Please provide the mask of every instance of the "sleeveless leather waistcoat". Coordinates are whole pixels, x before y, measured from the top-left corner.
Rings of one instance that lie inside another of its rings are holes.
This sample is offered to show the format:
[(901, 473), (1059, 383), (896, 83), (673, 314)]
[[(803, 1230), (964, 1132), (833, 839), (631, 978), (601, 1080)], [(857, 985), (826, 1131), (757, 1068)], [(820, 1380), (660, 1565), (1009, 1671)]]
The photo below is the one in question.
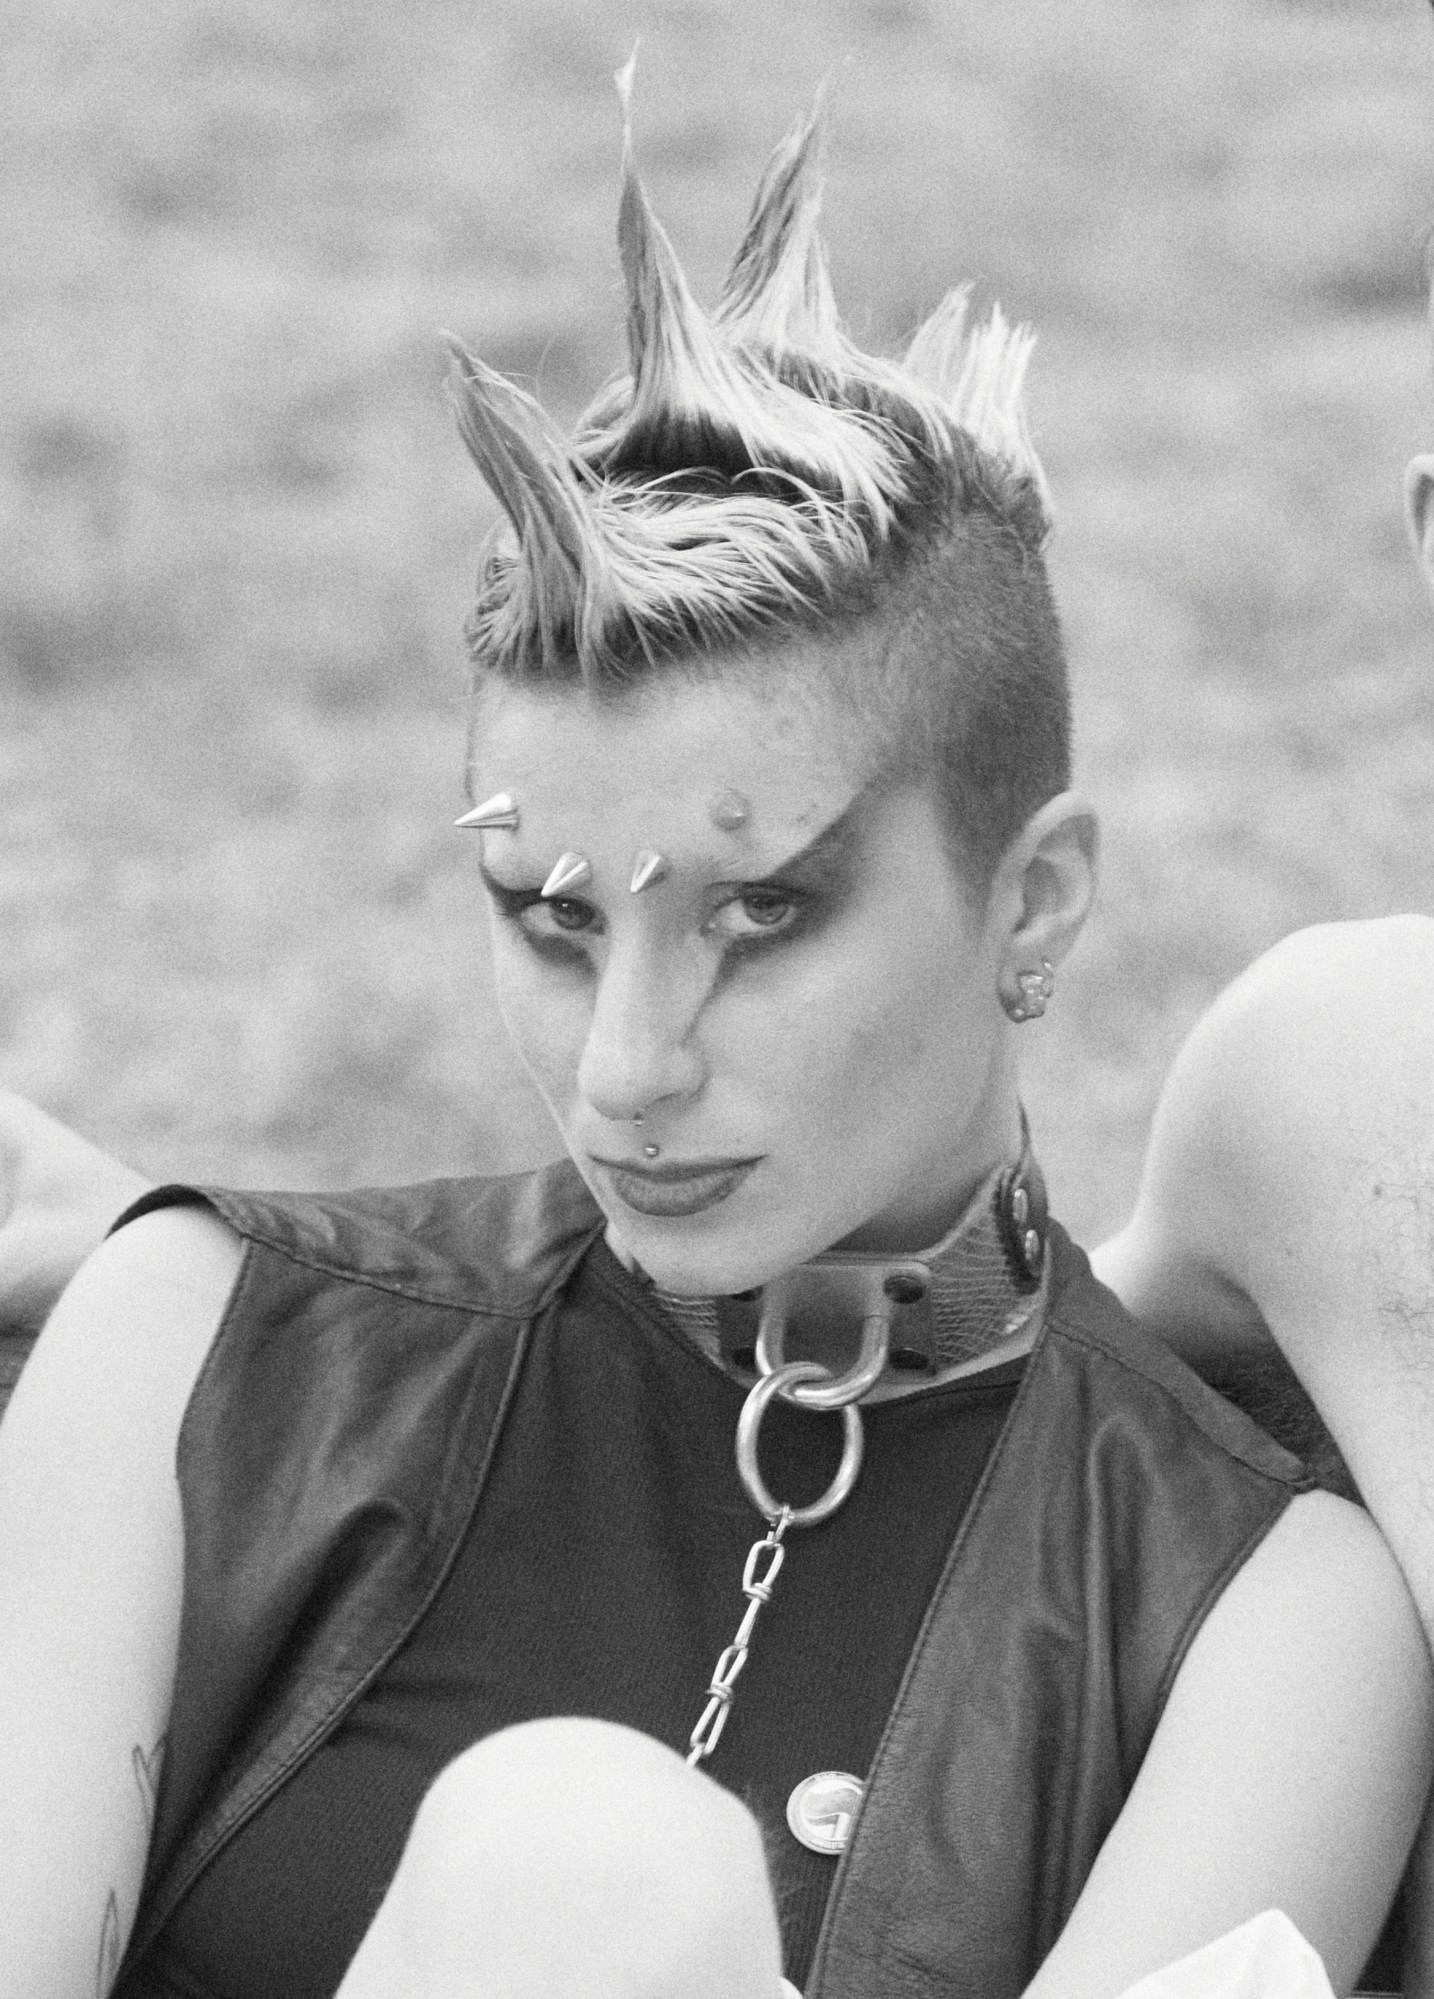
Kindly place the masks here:
[[(148, 1877), (116, 1999), (163, 1990), (164, 1923), (188, 1885), (238, 1825), (331, 1730), (412, 1629), (441, 1583), (476, 1506), (534, 1320), (561, 1307), (561, 1286), (602, 1226), (578, 1174), (565, 1164), (534, 1175), (325, 1196), (204, 1195), (247, 1241), (241, 1278), (184, 1420), (178, 1449), (187, 1563), (176, 1694)], [(808, 1999), (1015, 1999), (1055, 1940), (1131, 1785), (1188, 1644), (1221, 1589), (1307, 1482), (1296, 1462), (1134, 1326), (1056, 1229), (1048, 1322), (932, 1601), (869, 1777), (868, 1794), (834, 1887), (808, 1985)], [(195, 1194), (163, 1189), (132, 1212)]]

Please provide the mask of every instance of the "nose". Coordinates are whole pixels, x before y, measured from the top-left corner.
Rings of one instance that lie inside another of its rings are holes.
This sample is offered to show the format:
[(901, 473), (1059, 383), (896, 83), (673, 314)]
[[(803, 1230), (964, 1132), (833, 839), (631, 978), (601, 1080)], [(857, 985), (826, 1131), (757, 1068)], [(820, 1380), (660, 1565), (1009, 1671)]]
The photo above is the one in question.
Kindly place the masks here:
[(626, 1122), (660, 1102), (694, 1096), (706, 1081), (706, 1065), (695, 1033), (709, 979), (695, 966), (675, 961), (673, 953), (644, 948), (636, 943), (612, 950), (598, 980), (587, 1036), (577, 1075), (580, 1094), (602, 1117)]

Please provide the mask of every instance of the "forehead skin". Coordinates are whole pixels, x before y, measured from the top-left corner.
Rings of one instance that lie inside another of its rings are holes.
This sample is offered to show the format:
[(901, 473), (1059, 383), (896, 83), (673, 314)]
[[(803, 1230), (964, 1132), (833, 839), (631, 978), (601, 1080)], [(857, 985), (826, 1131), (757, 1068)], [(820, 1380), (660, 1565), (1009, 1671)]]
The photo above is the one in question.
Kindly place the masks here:
[[(595, 866), (659, 842), (672, 860), (739, 855), (744, 873), (759, 873), (802, 847), (845, 808), (884, 766), (879, 743), (844, 701), (824, 693), (812, 668), (820, 663), (800, 654), (759, 684), (750, 671), (699, 679), (680, 674), (647, 681), (616, 699), (569, 686), (559, 690), (501, 683), (484, 688), (476, 720), (473, 780), (475, 798), (507, 790), (520, 806), (520, 831), (491, 850), (507, 878), (513, 865), (546, 871), (562, 850), (585, 841), (605, 849), (589, 856)], [(726, 790), (739, 791), (751, 804), (750, 818), (738, 832), (722, 832), (712, 823), (712, 805)]]
[[(523, 940), (553, 933), (493, 912), (498, 1007), (575, 1160), (624, 1245), (659, 1283), (701, 1295), (746, 1287), (834, 1243), (920, 1245), (939, 1236), (990, 1161), (1009, 1149), (1015, 1124), (996, 986), (999, 939), (953, 860), (932, 793), (896, 776), (842, 700), (816, 698), (811, 673), (754, 685), (742, 677), (664, 679), (620, 702), (499, 684), (484, 695), (475, 778), (480, 792), (509, 791), (518, 806), (519, 828), (483, 834), (482, 866), (497, 890), (533, 898), (561, 855), (579, 853), (590, 866), (555, 958)], [(633, 1156), (636, 1111), (668, 1167), (718, 1159), (757, 1162), (732, 1197), (678, 1222), (634, 1212), (607, 1169)], [(742, 927), (740, 888), (771, 876), (796, 888), (812, 919), (758, 956), (729, 957), (718, 912)], [(650, 895), (629, 892), (636, 857), (653, 848), (669, 861), (669, 873)], [(727, 789), (743, 793), (750, 815), (733, 833), (714, 825), (711, 808)]]

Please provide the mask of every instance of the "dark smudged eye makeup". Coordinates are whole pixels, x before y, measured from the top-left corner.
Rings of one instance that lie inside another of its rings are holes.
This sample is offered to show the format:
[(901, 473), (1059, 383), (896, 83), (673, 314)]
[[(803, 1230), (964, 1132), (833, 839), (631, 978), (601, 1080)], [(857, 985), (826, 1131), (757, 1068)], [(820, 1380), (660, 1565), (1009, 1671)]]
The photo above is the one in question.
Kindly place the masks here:
[[(746, 885), (721, 884), (701, 925), (702, 934), (724, 946), (743, 952), (784, 938), (804, 929), (817, 913), (818, 897), (794, 886), (765, 881)], [(590, 903), (577, 897), (544, 898), (538, 888), (513, 889), (498, 882), (484, 870), (483, 881), (501, 916), (520, 930), (528, 944), (540, 949), (551, 944), (567, 954), (581, 941), (604, 933), (603, 915)]]
[(706, 934), (719, 936), (731, 943), (760, 942), (790, 934), (811, 912), (811, 898), (777, 886), (764, 884), (739, 890), (729, 895), (718, 905), (704, 926)]
[(484, 871), (483, 879), (501, 917), (518, 928), (530, 944), (540, 947), (547, 944), (569, 949), (568, 940), (599, 933), (603, 927), (601, 915), (591, 904), (579, 898), (559, 896), (544, 898), (538, 888), (512, 889), (500, 884)]

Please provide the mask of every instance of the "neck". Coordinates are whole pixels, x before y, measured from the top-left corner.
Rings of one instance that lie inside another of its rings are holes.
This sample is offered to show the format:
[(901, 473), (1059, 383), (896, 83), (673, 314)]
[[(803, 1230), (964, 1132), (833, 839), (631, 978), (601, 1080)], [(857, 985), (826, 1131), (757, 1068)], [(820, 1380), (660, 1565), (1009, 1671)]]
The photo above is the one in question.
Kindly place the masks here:
[(1027, 1136), (1009, 1049), (1004, 1047), (984, 1103), (973, 1118), (952, 1138), (951, 1155), (957, 1162), (953, 1177), (933, 1188), (929, 1181), (833, 1245), (839, 1251), (881, 1255), (917, 1254), (948, 1236), (994, 1170), (1019, 1158)]
[(1010, 1154), (981, 1179), (951, 1227), (915, 1250), (874, 1252), (842, 1246), (773, 1281), (760, 1291), (706, 1300), (657, 1292), (661, 1304), (689, 1338), (740, 1376), (757, 1366), (759, 1330), (769, 1366), (796, 1359), (816, 1360), (837, 1375), (853, 1366), (864, 1341), (863, 1325), (874, 1310), (883, 1321), (889, 1363), (876, 1394), (903, 1393), (1001, 1358), (1034, 1335), (1044, 1274), (1045, 1206), (1041, 1177), (1025, 1145), (1023, 1127)]

